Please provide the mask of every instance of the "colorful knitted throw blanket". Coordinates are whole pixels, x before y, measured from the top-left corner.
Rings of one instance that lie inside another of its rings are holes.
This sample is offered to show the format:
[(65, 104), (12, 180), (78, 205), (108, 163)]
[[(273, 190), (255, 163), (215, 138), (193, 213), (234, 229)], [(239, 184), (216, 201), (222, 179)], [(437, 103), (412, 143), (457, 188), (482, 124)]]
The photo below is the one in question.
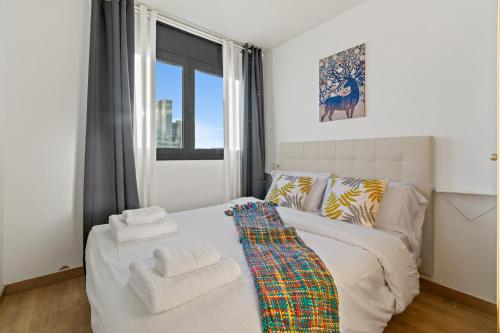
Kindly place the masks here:
[(336, 286), (330, 273), (322, 261), (315, 252), (306, 246), (293, 227), (288, 227), (284, 225), (276, 209), (272, 203), (259, 202), (236, 206), (226, 214), (232, 215), (254, 280), (258, 295), (262, 327), (264, 333), (273, 332), (339, 332), (338, 297)]

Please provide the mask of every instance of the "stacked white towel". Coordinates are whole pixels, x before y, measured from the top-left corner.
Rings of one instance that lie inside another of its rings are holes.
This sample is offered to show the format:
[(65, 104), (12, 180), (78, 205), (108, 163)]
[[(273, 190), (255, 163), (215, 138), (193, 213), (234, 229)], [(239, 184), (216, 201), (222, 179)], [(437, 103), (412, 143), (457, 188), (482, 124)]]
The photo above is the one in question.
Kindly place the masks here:
[(109, 217), (109, 222), (111, 231), (116, 241), (123, 242), (154, 237), (175, 232), (178, 227), (176, 221), (167, 214), (166, 216), (158, 220), (152, 222), (133, 225), (128, 225), (125, 221), (123, 215), (113, 215)]
[(123, 211), (122, 215), (123, 215), (125, 223), (129, 225), (133, 225), (153, 222), (164, 218), (168, 215), (164, 208), (160, 207), (152, 206), (154, 207), (149, 207), (137, 209)]
[(205, 243), (202, 242), (198, 243), (169, 244), (154, 250), (153, 256), (154, 256), (156, 270), (163, 276), (168, 277), (174, 277), (186, 273), (217, 263), (220, 259), (220, 254), (217, 250)]
[[(205, 243), (192, 245), (191, 251), (187, 244), (172, 245), (156, 250), (154, 254), (155, 259), (153, 264), (151, 258), (130, 264), (129, 284), (143, 302), (148, 310), (153, 313), (165, 311), (192, 300), (236, 280), (241, 274), (240, 267), (234, 260), (227, 258), (221, 258), (218, 252)], [(182, 263), (183, 259), (189, 263)], [(174, 264), (179, 266), (174, 268)]]

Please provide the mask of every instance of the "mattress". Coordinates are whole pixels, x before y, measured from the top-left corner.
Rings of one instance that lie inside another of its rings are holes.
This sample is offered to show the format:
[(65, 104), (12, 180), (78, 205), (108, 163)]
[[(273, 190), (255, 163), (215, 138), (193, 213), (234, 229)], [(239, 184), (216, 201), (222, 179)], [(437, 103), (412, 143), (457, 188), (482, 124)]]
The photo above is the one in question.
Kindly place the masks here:
[[(179, 223), (178, 233), (146, 240), (118, 243), (113, 239), (108, 225), (95, 226), (90, 233), (86, 251), (87, 274), (86, 289), (91, 308), (91, 320), (94, 333), (127, 333), (138, 332), (145, 333), (174, 332), (178, 333), (197, 332), (227, 332), (256, 333), (261, 331), (258, 303), (255, 287), (232, 219), (222, 213), (232, 205), (226, 204), (171, 214)], [(329, 220), (321, 217), (279, 206), (278, 210), (285, 224), (296, 227), (301, 239), (318, 254), (332, 274), (338, 290), (340, 327), (341, 332), (381, 332), (394, 313), (402, 312), (418, 293), (418, 274), (416, 264), (406, 246), (399, 237), (381, 231)], [(151, 257), (154, 249), (164, 244), (178, 241), (204, 241), (216, 247), (223, 256), (232, 258), (239, 263), (243, 275), (235, 282), (173, 309), (155, 315), (148, 312), (140, 299), (127, 284), (129, 263)]]

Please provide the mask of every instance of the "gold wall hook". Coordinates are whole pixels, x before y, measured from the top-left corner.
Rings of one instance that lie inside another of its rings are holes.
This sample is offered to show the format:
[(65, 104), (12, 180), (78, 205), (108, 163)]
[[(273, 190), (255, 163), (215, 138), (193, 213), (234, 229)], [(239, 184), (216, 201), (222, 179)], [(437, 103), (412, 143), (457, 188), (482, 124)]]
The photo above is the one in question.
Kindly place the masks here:
[(493, 161), (497, 161), (497, 153), (492, 153), (489, 155), (489, 159)]

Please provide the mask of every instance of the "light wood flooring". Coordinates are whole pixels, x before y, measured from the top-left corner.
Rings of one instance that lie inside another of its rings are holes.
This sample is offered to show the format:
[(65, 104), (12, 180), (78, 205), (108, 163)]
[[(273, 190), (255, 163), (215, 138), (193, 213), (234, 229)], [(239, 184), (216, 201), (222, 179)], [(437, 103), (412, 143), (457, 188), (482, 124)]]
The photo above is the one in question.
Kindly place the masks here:
[[(91, 333), (90, 318), (90, 310), (85, 291), (85, 284), (83, 276), (73, 279), (24, 292), (8, 296), (3, 301), (0, 307), (0, 333)], [(450, 332), (459, 333), (484, 333), (495, 332), (496, 318), (433, 294), (424, 291), (403, 314), (394, 317), (385, 332), (394, 333), (407, 332), (424, 333), (446, 333)]]

